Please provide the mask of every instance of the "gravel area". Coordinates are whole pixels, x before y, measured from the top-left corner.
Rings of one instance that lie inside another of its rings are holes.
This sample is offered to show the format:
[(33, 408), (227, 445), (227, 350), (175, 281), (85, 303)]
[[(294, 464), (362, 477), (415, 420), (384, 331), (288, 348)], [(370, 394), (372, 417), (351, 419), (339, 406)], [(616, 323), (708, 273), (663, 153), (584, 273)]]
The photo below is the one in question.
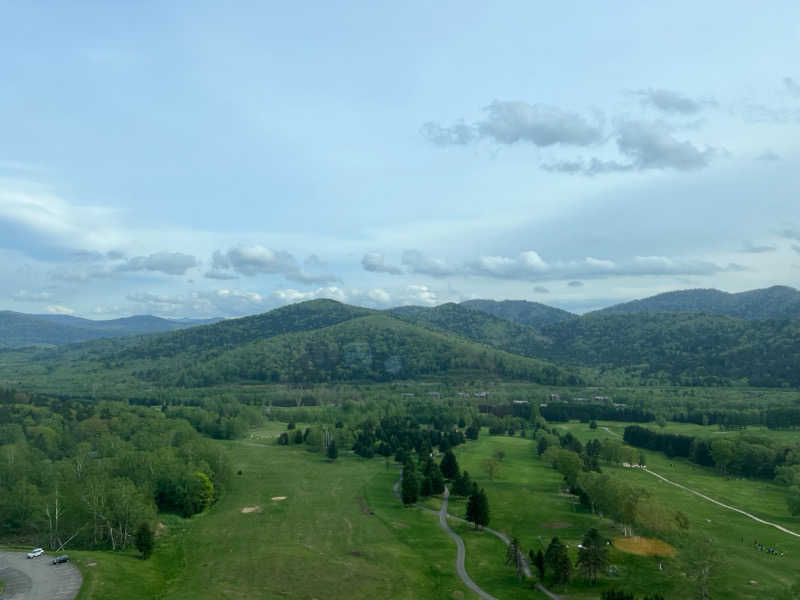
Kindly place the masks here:
[(0, 578), (6, 585), (2, 596), (7, 600), (73, 600), (77, 595), (82, 583), (82, 578), (78, 569), (70, 563), (55, 565), (50, 563), (53, 557), (46, 554), (34, 559), (28, 559), (25, 552), (12, 552), (0, 551)]

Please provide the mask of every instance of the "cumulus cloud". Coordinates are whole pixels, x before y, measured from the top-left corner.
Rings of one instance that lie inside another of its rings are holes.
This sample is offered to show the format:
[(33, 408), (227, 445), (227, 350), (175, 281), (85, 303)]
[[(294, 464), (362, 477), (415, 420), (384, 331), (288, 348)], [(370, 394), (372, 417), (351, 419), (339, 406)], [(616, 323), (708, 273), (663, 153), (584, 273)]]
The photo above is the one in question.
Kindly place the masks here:
[(428, 257), (418, 250), (413, 249), (404, 251), (402, 257), (402, 264), (408, 267), (412, 273), (428, 275), (435, 277), (445, 277), (457, 274), (457, 270), (441, 259)]
[(777, 251), (777, 247), (773, 245), (758, 245), (751, 243), (753, 242), (745, 241), (743, 245), (741, 252), (748, 253), (756, 253), (754, 254), (772, 252)]
[(437, 294), (432, 289), (425, 285), (408, 285), (401, 298), (401, 303), (404, 304), (435, 306), (438, 302)]
[(707, 166), (713, 153), (711, 149), (700, 150), (688, 141), (680, 141), (673, 137), (667, 127), (660, 123), (650, 124), (631, 122), (622, 122), (617, 127), (617, 144), (621, 153), (632, 160), (632, 164), (637, 170), (671, 168), (679, 170), (694, 170)]
[(385, 290), (381, 288), (375, 288), (368, 291), (367, 294), (368, 298), (379, 304), (389, 304), (392, 299), (390, 293)]
[(518, 256), (513, 258), (498, 256), (482, 256), (468, 265), (472, 274), (508, 279), (522, 279), (531, 277), (536, 278), (546, 271), (551, 267), (533, 250), (523, 252)]
[(149, 313), (173, 316), (184, 316), (193, 315), (198, 316), (243, 315), (262, 312), (271, 308), (275, 305), (257, 292), (226, 289), (193, 292), (188, 294), (172, 296), (147, 292), (138, 292), (129, 294), (125, 297), (130, 301), (143, 307)]
[(587, 161), (582, 159), (557, 161), (542, 164), (544, 170), (569, 174), (581, 174), (591, 176), (609, 173), (672, 169), (682, 171), (697, 170), (708, 166), (715, 152), (713, 148), (700, 149), (690, 142), (685, 140), (681, 141), (674, 136), (671, 127), (662, 122), (650, 123), (626, 121), (617, 123), (615, 130), (616, 146), (627, 162), (594, 158)]
[(714, 105), (713, 101), (703, 100), (696, 100), (674, 91), (662, 89), (648, 89), (644, 90), (639, 90), (633, 93), (640, 97), (643, 104), (650, 106), (665, 113), (674, 114), (688, 115), (696, 113), (700, 111), (705, 107)]
[(133, 257), (117, 268), (118, 271), (151, 271), (164, 273), (170, 275), (183, 275), (190, 269), (199, 265), (199, 261), (193, 256), (177, 252), (159, 252), (148, 256)]
[(383, 255), (376, 252), (368, 252), (363, 257), (361, 263), (364, 270), (372, 272), (385, 273), (396, 275), (402, 274), (403, 270), (397, 266), (385, 264)]
[(237, 274), (251, 277), (264, 274), (280, 274), (288, 280), (303, 283), (326, 283), (336, 281), (338, 278), (324, 270), (324, 264), (315, 256), (309, 257), (302, 268), (293, 255), (285, 251), (278, 251), (259, 245), (251, 245), (233, 248), (224, 253), (218, 250), (212, 254), (212, 269), (206, 274), (206, 278), (217, 279), (232, 278)]
[(450, 145), (465, 145), (480, 139), (489, 139), (499, 144), (510, 145), (519, 142), (526, 142), (541, 147), (558, 145), (571, 146), (586, 146), (598, 143), (603, 141), (603, 130), (600, 124), (592, 123), (580, 114), (544, 104), (531, 104), (520, 101), (503, 101), (495, 100), (483, 110), (486, 114), (485, 118), (470, 125), (460, 122), (448, 127), (443, 126), (435, 122), (429, 122), (423, 125), (421, 133), (428, 141), (439, 146)]
[(48, 305), (46, 308), (46, 312), (49, 314), (67, 315), (71, 315), (75, 313), (73, 309), (60, 305)]
[(205, 278), (219, 280), (234, 280), (239, 278), (239, 276), (235, 274), (228, 271), (224, 271), (212, 269), (203, 274)]
[(476, 128), (461, 122), (445, 127), (435, 122), (427, 122), (422, 126), (421, 131), (424, 138), (430, 142), (439, 146), (466, 145), (478, 139), (479, 134)]

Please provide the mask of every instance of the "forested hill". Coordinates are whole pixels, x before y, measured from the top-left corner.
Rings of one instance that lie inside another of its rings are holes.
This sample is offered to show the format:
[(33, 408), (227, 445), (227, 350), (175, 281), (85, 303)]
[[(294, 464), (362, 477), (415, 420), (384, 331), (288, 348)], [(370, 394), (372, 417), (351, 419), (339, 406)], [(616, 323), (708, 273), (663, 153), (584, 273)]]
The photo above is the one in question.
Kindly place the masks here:
[(521, 300), (508, 300), (500, 301), (476, 299), (462, 302), (461, 305), (487, 313), (496, 317), (524, 325), (540, 328), (550, 324), (568, 320), (577, 316), (564, 310), (533, 302)]
[(202, 351), (222, 351), (255, 341), (289, 333), (301, 332), (323, 328), (356, 318), (366, 316), (377, 312), (370, 309), (343, 304), (334, 300), (318, 299), (289, 305), (261, 314), (223, 321), (209, 326), (187, 329), (167, 334), (139, 338), (126, 345), (122, 353), (122, 357), (153, 358), (183, 354), (195, 354)]
[(65, 315), (31, 315), (8, 311), (0, 311), (0, 349), (17, 348), (31, 346), (54, 346), (105, 338), (113, 338), (162, 332), (169, 332), (205, 324), (217, 320), (184, 320), (176, 321), (147, 315), (108, 320), (93, 320)]
[(800, 319), (783, 319), (752, 321), (737, 318), (688, 312), (684, 313), (593, 314), (543, 328), (542, 332), (553, 341), (543, 357), (554, 362), (625, 369), (639, 374), (645, 379), (653, 379), (668, 383), (694, 385), (727, 385), (735, 383), (757, 386), (800, 386)]
[(470, 340), (492, 346), (505, 351), (531, 357), (542, 357), (543, 348), (550, 343), (535, 328), (500, 318), (462, 304), (447, 303), (436, 307), (402, 307), (388, 311), (394, 317), (421, 327), (449, 332)]
[(800, 291), (786, 286), (774, 286), (769, 288), (736, 293), (729, 293), (713, 289), (698, 289), (669, 292), (643, 299), (611, 306), (594, 312), (599, 313), (686, 312), (704, 313), (736, 317), (750, 320), (767, 319), (800, 318)]
[(504, 352), (445, 333), (427, 330), (386, 315), (370, 314), (317, 329), (283, 334), (205, 353), (192, 350), (162, 360), (137, 361), (135, 375), (158, 384), (192, 387), (241, 382), (284, 382), (289, 383), (355, 381), (383, 381), (463, 373), (479, 374), (483, 376), (525, 380), (552, 385), (580, 383), (576, 370), (560, 368), (547, 362)]

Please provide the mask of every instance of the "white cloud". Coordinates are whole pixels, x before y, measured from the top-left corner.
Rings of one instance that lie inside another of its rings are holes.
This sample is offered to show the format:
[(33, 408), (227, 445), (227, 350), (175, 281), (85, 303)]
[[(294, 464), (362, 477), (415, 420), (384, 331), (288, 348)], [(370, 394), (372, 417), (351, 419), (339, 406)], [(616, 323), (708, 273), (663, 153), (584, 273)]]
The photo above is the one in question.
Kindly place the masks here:
[(294, 256), (288, 252), (274, 250), (259, 244), (253, 244), (233, 248), (224, 253), (216, 250), (212, 257), (212, 265), (213, 269), (206, 274), (207, 278), (215, 279), (232, 278), (234, 273), (251, 277), (264, 274), (280, 274), (289, 280), (304, 283), (325, 283), (339, 280), (336, 276), (324, 271), (325, 265), (315, 256), (310, 257), (305, 263), (304, 268), (300, 266)]
[(52, 314), (67, 315), (71, 315), (75, 313), (73, 309), (60, 305), (48, 305), (46, 308), (47, 313)]
[(177, 252), (160, 252), (147, 256), (133, 257), (125, 263), (116, 268), (119, 271), (150, 271), (161, 272), (170, 275), (183, 275), (190, 269), (199, 265), (199, 261), (193, 256)]
[(403, 270), (397, 266), (385, 264), (383, 255), (376, 252), (368, 252), (363, 257), (361, 263), (364, 270), (372, 272), (386, 273), (394, 275), (399, 275), (403, 273)]

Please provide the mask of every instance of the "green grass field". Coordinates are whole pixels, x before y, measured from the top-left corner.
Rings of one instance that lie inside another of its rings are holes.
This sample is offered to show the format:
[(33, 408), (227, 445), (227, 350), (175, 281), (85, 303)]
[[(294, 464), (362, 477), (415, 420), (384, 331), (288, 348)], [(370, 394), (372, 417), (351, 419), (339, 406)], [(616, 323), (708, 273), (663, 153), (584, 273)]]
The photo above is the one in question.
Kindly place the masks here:
[[(227, 448), (237, 475), (229, 491), (207, 512), (187, 520), (174, 517), (161, 518), (166, 527), (150, 560), (144, 562), (133, 553), (72, 552), (86, 579), (78, 600), (153, 598), (175, 599), (330, 598), (473, 598), (455, 574), (455, 545), (439, 527), (437, 518), (418, 509), (403, 508), (390, 489), (399, 476), (394, 464), (387, 470), (383, 459), (364, 460), (344, 452), (334, 464), (300, 446), (277, 446), (269, 439), (270, 427), (255, 432), (264, 442), (218, 442)], [(275, 426), (275, 432), (282, 431), (286, 425)], [(285, 495), (286, 500), (271, 500)]]
[[(143, 562), (134, 551), (126, 553), (75, 551), (69, 552), (85, 577), (79, 600), (154, 598), (173, 600), (215, 598), (475, 598), (455, 574), (455, 543), (440, 529), (436, 515), (403, 506), (390, 490), (400, 474), (396, 465), (380, 458), (365, 460), (343, 451), (333, 464), (302, 446), (276, 446), (272, 438), (286, 426), (275, 423), (257, 431), (245, 442), (216, 442), (226, 447), (236, 473), (232, 486), (210, 510), (187, 520), (162, 514), (163, 529), (152, 558)], [(660, 591), (669, 599), (691, 598), (692, 583), (684, 572), (684, 559), (691, 547), (711, 538), (718, 561), (711, 576), (713, 598), (787, 598), (786, 590), (796, 579), (795, 557), (800, 555), (800, 540), (700, 499), (639, 470), (604, 467), (605, 472), (630, 480), (688, 516), (691, 527), (685, 537), (666, 537), (678, 549), (677, 557), (664, 560), (660, 571), (657, 559), (610, 550), (610, 562), (620, 570), (617, 577), (604, 576), (594, 588), (577, 576), (563, 594), (568, 599), (599, 598), (601, 590), (616, 587), (642, 594)], [(561, 475), (536, 457), (531, 439), (487, 435), (484, 430), (479, 440), (456, 449), (459, 462), (488, 493), (492, 527), (518, 538), (526, 550), (544, 548), (555, 534), (568, 544), (574, 561), (577, 544), (592, 526), (609, 538), (620, 534), (609, 521), (589, 513), (561, 490)], [(788, 516), (782, 488), (766, 482), (728, 479), (696, 466), (647, 452), (648, 467), (669, 478), (795, 530), (800, 530), (800, 518)], [(517, 581), (512, 567), (504, 565), (505, 545), (495, 537), (462, 524), (451, 524), (467, 546), (467, 570), (478, 585), (502, 600), (544, 597), (526, 582)], [(575, 422), (558, 425), (584, 440), (613, 434)], [(499, 451), (506, 453), (496, 477), (489, 481), (481, 462)], [(782, 558), (752, 548), (754, 538), (787, 554)], [(464, 516), (465, 499), (451, 498), (450, 513)], [(599, 424), (619, 433), (625, 424)], [(441, 505), (437, 498), (425, 502), (434, 509)]]

